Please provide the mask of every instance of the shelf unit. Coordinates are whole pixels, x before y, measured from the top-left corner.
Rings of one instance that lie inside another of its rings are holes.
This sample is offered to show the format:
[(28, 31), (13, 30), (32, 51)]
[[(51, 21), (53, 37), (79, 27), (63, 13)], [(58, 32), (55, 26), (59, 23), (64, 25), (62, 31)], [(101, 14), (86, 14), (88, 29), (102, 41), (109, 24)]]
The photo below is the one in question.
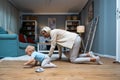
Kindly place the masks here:
[(80, 25), (80, 20), (66, 20), (65, 27), (67, 31), (74, 32), (76, 33), (77, 31), (77, 26)]
[(22, 30), (23, 34), (24, 34), (28, 37), (29, 37), (35, 41), (36, 41), (37, 37), (37, 21), (35, 20), (23, 20), (22, 23)]

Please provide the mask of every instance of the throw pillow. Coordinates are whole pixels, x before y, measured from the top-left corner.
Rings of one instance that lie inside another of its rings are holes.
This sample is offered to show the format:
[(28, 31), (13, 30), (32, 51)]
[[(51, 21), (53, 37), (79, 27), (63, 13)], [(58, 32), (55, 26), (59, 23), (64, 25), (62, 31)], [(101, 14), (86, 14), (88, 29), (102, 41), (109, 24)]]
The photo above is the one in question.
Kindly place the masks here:
[(27, 42), (30, 43), (35, 43), (34, 40), (29, 37), (27, 37)]
[(19, 41), (22, 42), (26, 43), (26, 41), (23, 34), (19, 34)]

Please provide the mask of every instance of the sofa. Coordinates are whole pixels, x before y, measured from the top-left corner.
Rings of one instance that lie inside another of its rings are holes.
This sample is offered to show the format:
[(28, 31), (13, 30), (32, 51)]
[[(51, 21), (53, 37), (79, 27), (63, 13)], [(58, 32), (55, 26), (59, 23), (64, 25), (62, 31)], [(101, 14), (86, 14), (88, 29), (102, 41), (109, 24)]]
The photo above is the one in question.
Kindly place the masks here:
[(18, 56), (19, 54), (19, 44), (17, 43), (19, 43), (18, 40), (17, 35), (15, 34), (0, 34), (0, 57), (13, 56)]
[(25, 55), (25, 49), (28, 45), (32, 45), (36, 47), (36, 44), (30, 43), (26, 43), (20, 42), (17, 34), (9, 34), (0, 27), (0, 57), (14, 57), (18, 56)]

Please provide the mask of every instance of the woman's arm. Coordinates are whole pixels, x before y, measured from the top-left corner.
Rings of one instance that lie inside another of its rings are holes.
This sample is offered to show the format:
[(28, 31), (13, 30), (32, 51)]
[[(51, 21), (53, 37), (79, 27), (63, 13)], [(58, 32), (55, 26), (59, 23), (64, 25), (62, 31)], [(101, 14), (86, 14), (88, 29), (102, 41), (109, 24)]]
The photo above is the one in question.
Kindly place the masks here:
[(51, 45), (50, 50), (48, 56), (51, 57), (54, 51), (56, 44), (56, 42), (57, 34), (55, 33), (51, 35)]
[(53, 47), (51, 46), (48, 56), (51, 57), (54, 51), (55, 47)]
[(59, 53), (59, 59), (61, 59), (62, 55), (62, 46), (58, 45), (57, 45)]

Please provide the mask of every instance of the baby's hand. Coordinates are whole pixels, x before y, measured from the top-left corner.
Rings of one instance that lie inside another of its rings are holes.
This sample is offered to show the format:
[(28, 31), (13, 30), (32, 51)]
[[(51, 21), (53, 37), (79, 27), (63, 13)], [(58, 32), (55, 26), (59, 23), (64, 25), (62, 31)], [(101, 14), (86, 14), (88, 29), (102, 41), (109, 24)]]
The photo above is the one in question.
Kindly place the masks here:
[(24, 63), (24, 65), (27, 65), (27, 63)]
[(32, 65), (28, 65), (24, 64), (23, 68), (32, 68), (33, 66)]

